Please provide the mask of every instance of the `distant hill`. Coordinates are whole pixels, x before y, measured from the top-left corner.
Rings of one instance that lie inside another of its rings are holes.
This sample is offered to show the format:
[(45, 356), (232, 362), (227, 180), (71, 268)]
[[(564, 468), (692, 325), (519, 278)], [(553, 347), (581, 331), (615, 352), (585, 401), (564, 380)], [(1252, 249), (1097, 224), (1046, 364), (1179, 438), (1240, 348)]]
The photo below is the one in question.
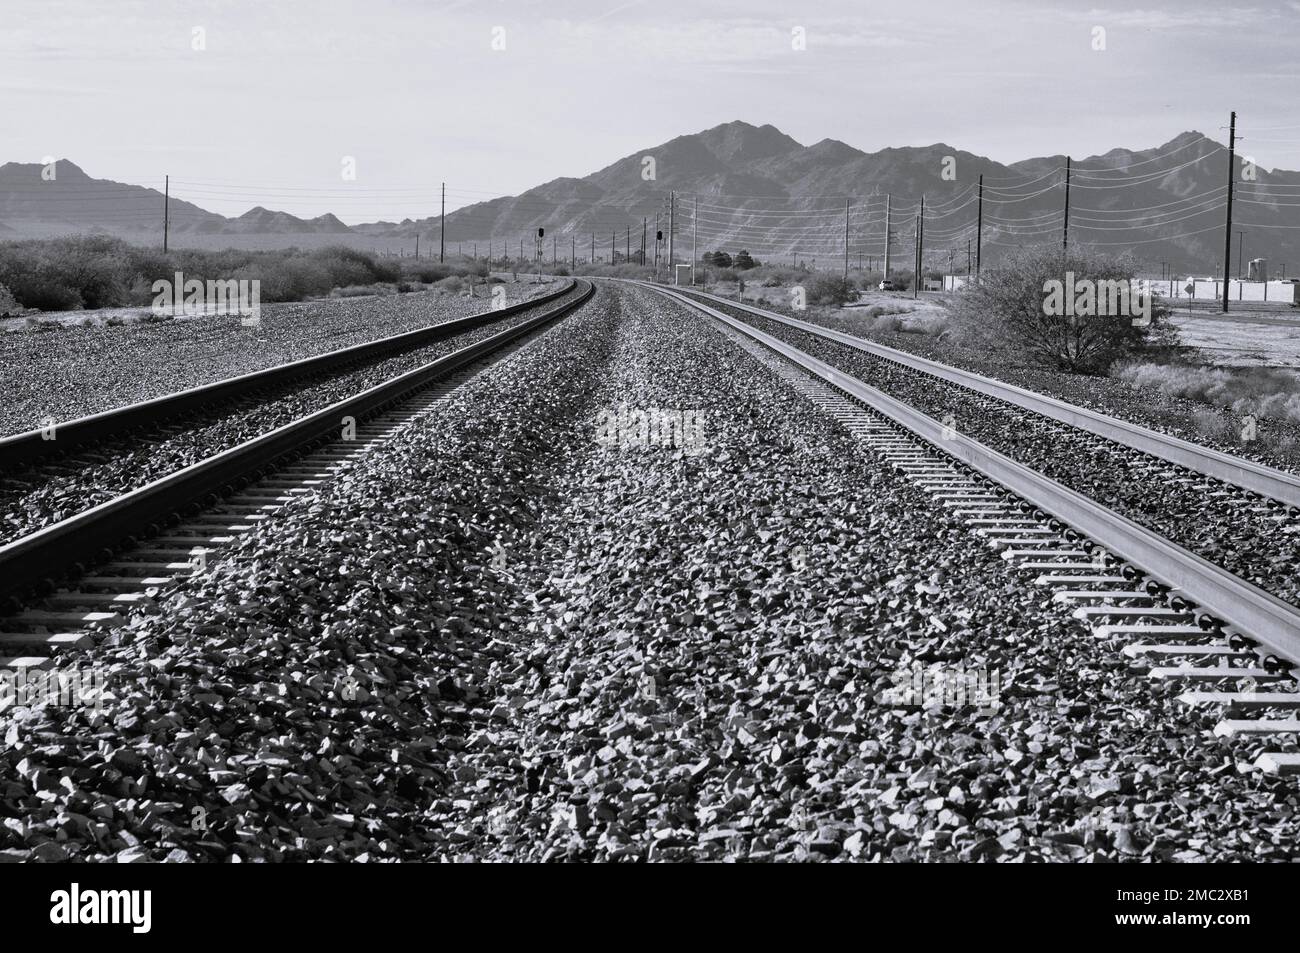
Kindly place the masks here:
[[(585, 258), (594, 234), (597, 256), (608, 259), (612, 237), (619, 256), (625, 251), (629, 226), (634, 254), (639, 247), (643, 218), (667, 228), (667, 195), (678, 193), (677, 253), (689, 253), (694, 203), (700, 203), (699, 249), (749, 249), (757, 258), (835, 258), (843, 254), (843, 204), (851, 196), (850, 247), (854, 259), (882, 254), (884, 195), (892, 195), (894, 255), (909, 267), (915, 204), (925, 194), (927, 263), (962, 267), (975, 216), (975, 183), (985, 175), (984, 237), (986, 262), (1014, 245), (1060, 240), (1064, 156), (1036, 157), (1005, 165), (943, 143), (866, 152), (830, 138), (806, 147), (774, 127), (734, 121), (637, 151), (581, 178), (561, 177), (524, 192), (466, 206), (447, 215), (446, 242), (507, 243), (516, 252), (521, 238), (529, 255), (537, 227), (547, 228), (546, 252), (566, 257), (573, 241)], [(1132, 251), (1150, 267), (1166, 262), (1176, 271), (1208, 272), (1222, 267), (1226, 149), (1222, 144), (1191, 130), (1151, 149), (1121, 149), (1072, 161), (1070, 240)], [(96, 230), (150, 243), (161, 239), (162, 195), (155, 189), (91, 178), (72, 162), (59, 160), (54, 181), (44, 181), (39, 164), (0, 165), (0, 220), (15, 236)], [(173, 244), (274, 246), (345, 241), (353, 245), (411, 246), (418, 233), (428, 249), (437, 245), (438, 217), (347, 226), (331, 213), (309, 220), (259, 206), (231, 219), (175, 198), (171, 199)], [(1235, 218), (1247, 230), (1246, 257), (1269, 257), (1272, 271), (1300, 269), (1300, 172), (1258, 169), (1254, 181), (1241, 181)], [(653, 178), (648, 177), (646, 158), (653, 158)]]

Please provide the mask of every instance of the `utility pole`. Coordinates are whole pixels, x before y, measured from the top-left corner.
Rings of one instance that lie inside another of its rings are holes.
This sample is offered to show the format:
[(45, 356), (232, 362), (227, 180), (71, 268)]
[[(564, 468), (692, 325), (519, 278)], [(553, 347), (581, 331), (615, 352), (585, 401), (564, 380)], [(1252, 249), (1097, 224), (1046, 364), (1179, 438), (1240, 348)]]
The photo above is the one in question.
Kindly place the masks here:
[(616, 252), (616, 248), (615, 244), (616, 240), (616, 232), (611, 232), (611, 266), (615, 265)]
[(524, 260), (523, 255), (523, 240), (521, 236), (520, 240), (519, 261), (521, 262)]
[(844, 252), (844, 278), (847, 279), (849, 268), (849, 222), (850, 200), (846, 197), (845, 210)]
[(441, 191), (442, 196), (441, 201), (440, 226), (440, 249), (439, 260), (441, 264), (445, 259), (445, 183), (443, 181)]
[(1228, 171), (1225, 237), (1224, 272), (1222, 307), (1222, 312), (1227, 313), (1229, 309), (1228, 302), (1229, 295), (1231, 239), (1232, 225), (1232, 209), (1235, 173), (1235, 110), (1230, 115), (1230, 129), (1228, 155)]
[(893, 194), (887, 193), (886, 200), (885, 233), (885, 246), (882, 277), (882, 280), (887, 280), (889, 276), (890, 258), (891, 203)]
[(164, 226), (164, 235), (163, 250), (165, 254), (168, 250), (169, 232), (169, 174), (165, 178)]
[(571, 236), (571, 255), (570, 266), (572, 269), (576, 269), (576, 236)]
[(553, 233), (553, 266), (557, 264), (557, 257), (556, 246), (557, 238)]
[(675, 262), (675, 190), (670, 193), (669, 230), (669, 259), (668, 266), (671, 274), (672, 284), (676, 285)]
[(923, 236), (925, 201), (924, 192), (921, 198), (919, 213), (917, 217), (916, 246), (916, 262), (913, 297), (918, 298), (919, 288), (922, 280), (923, 256)]
[(1063, 256), (1068, 252), (1068, 239), (1070, 196), (1071, 160), (1067, 155), (1067, 162), (1065, 172), (1065, 200), (1063, 226)]
[(419, 235), (418, 232), (415, 236), (415, 259), (419, 260)]
[(592, 232), (591, 237), (591, 261), (590, 263), (594, 265), (595, 261), (595, 239), (594, 232)]
[(630, 264), (631, 259), (630, 254), (630, 226), (628, 226), (626, 230), (625, 242), (625, 261)]
[(913, 295), (914, 299), (918, 297), (919, 275), (919, 261), (920, 255), (919, 248), (920, 226), (920, 220), (919, 215), (914, 218), (914, 268)]
[(983, 175), (980, 173), (979, 182), (977, 212), (977, 227), (976, 244), (975, 273), (978, 278), (981, 268), (982, 246), (982, 215), (983, 193)]
[(693, 215), (692, 257), (691, 278), (691, 282), (693, 288), (696, 284), (696, 272), (699, 261), (698, 252), (698, 195), (694, 196)]
[(654, 252), (654, 274), (657, 280), (658, 274), (659, 261), (660, 231), (659, 227), (660, 221), (660, 213), (656, 212), (656, 234)]
[(1244, 239), (1244, 229), (1237, 229), (1238, 239), (1238, 276), (1239, 280), (1244, 279), (1246, 275), (1243, 269)]
[(971, 241), (968, 237), (967, 244), (967, 277), (969, 278), (971, 274)]
[(640, 263), (643, 268), (646, 263), (646, 259), (647, 217), (643, 217), (643, 226), (641, 240)]

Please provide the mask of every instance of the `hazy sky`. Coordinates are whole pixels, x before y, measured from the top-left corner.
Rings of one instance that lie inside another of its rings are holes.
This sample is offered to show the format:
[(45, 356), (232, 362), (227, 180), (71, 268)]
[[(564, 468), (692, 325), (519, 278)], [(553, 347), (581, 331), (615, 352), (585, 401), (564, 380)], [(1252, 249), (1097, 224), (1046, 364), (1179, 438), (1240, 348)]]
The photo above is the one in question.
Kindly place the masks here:
[[(1224, 141), (1229, 110), (1238, 109), (1242, 149), (1264, 166), (1300, 169), (1300, 0), (1241, 6), (1197, 0), (1105, 7), (1065, 0), (935, 0), (691, 2), (684, 0), (82, 0), (0, 0), (0, 100), (4, 103), (0, 161), (70, 158), (94, 176), (160, 187), (164, 172), (173, 176), (173, 193), (228, 215), (262, 204), (306, 216), (332, 210), (349, 223), (435, 213), (439, 180), (449, 182), (449, 208), (498, 194), (513, 194), (560, 175), (583, 176), (629, 153), (733, 119), (772, 124), (807, 145), (829, 136), (866, 150), (939, 141), (1005, 162), (1042, 154), (1092, 155), (1116, 146), (1150, 147), (1192, 128)], [(342, 180), (344, 156), (355, 157), (356, 181)], [(803, 28), (807, 49), (794, 49), (794, 28)]]

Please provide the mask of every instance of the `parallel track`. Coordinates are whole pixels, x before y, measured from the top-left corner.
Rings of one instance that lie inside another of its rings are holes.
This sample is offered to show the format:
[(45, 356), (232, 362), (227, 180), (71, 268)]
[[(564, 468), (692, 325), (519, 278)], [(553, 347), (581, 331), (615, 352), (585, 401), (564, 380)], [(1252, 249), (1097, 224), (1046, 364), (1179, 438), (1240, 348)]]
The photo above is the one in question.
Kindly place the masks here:
[[(1300, 697), (1287, 670), (1300, 656), (1300, 610), (1086, 497), (965, 436), (896, 399), (691, 295), (646, 285), (707, 316), (808, 397), (831, 412), (885, 460), (900, 469), (1015, 564), (1036, 574), (1035, 582), (1055, 589), (1054, 600), (1076, 607), (1073, 614), (1099, 637), (1121, 641), (1126, 655), (1172, 663), (1152, 666), (1150, 676), (1239, 690), (1190, 691), (1182, 697), (1187, 703), (1225, 705), (1228, 712), (1296, 712)], [(1220, 733), (1295, 734), (1300, 728), (1295, 717), (1252, 719), (1224, 718), (1215, 729)], [(1300, 753), (1268, 750), (1259, 757), (1258, 766), (1271, 771), (1300, 772)], [(1261, 682), (1283, 690), (1259, 693)]]
[(53, 440), (41, 428), (0, 438), (0, 469), (11, 470), (45, 460), (64, 458), (84, 447), (137, 430), (164, 423), (263, 391), (418, 348), (556, 301), (575, 289), (577, 283), (571, 280), (559, 289), (534, 299), (358, 344), (120, 407), (56, 424)]
[(257, 371), (53, 426), (51, 432), (29, 432), (0, 440), (0, 547), (37, 531), (269, 431), (363, 389), (406, 372), (458, 346), (524, 320), (538, 309), (579, 294), (570, 280), (558, 291), (530, 300)]
[(833, 329), (700, 291), (683, 289), (679, 291), (705, 302), (748, 313), (802, 330), (1018, 407), (1270, 499), (1300, 508), (1300, 476), (1282, 471), (1112, 417), (988, 377), (859, 338)]
[[(143, 538), (160, 536), (164, 527), (181, 513), (199, 514), (246, 486), (293, 465), (314, 447), (337, 442), (345, 444), (330, 454), (349, 457), (364, 443), (338, 439), (350, 422), (355, 422), (359, 438), (365, 435), (364, 423), (471, 365), (498, 352), (589, 301), (596, 289), (590, 282), (580, 281), (556, 294), (525, 304), (543, 310), (521, 323), (211, 457), (0, 548), (0, 596), (14, 605), (31, 605), (34, 591), (52, 589), (63, 577), (77, 578)], [(85, 618), (103, 610), (72, 614), (32, 609), (0, 620), (0, 653), (11, 664), (26, 662), (31, 656), (11, 656), (13, 648), (30, 649), (35, 642), (53, 647), (63, 642), (61, 629), (75, 622), (109, 621), (111, 610), (104, 619)], [(129, 602), (133, 587), (161, 585), (168, 577), (143, 576), (136, 579), (115, 578), (105, 592), (119, 590), (106, 601)], [(50, 598), (54, 603), (85, 609), (89, 599), (58, 593)], [(579, 293), (560, 304), (553, 302), (574, 286)], [(480, 324), (500, 315), (500, 311), (471, 317)], [(319, 462), (310, 462), (307, 469), (317, 473)], [(166, 546), (160, 555), (175, 556)]]

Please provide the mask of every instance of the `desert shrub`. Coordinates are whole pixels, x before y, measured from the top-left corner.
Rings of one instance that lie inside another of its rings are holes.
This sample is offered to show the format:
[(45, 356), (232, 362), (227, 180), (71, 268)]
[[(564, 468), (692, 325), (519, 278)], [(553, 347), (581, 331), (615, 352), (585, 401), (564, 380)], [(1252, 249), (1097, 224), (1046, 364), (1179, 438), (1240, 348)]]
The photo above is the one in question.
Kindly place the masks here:
[(45, 243), (27, 242), (7, 242), (0, 246), (0, 283), (6, 286), (18, 303), (24, 307), (48, 311), (75, 309), (81, 305), (81, 295), (60, 272), (58, 265), (44, 250)]
[(197, 280), (256, 279), (262, 282), (262, 301), (286, 301), (328, 295), (334, 288), (396, 282), (404, 275), (398, 260), (382, 260), (367, 252), (340, 245), (305, 251), (294, 248), (263, 251), (178, 249), (165, 254), (158, 249), (134, 247), (119, 239), (94, 235), (0, 243), (0, 284), (6, 285), (20, 306), (48, 311), (147, 304), (153, 300), (152, 283), (159, 279), (173, 280), (176, 271)]
[(16, 316), (22, 308), (22, 307), (6, 286), (0, 283), (0, 317)]
[(124, 301), (131, 265), (131, 249), (123, 240), (102, 236), (76, 236), (51, 240), (45, 250), (49, 263), (67, 285), (76, 292), (80, 308), (98, 308), (116, 305)]
[(460, 276), (456, 275), (452, 275), (437, 282), (437, 289), (448, 293), (459, 294), (464, 292), (466, 287), (466, 281)]
[[(592, 263), (579, 261), (576, 267), (570, 269), (571, 273), (580, 276), (587, 275), (648, 280), (654, 280), (654, 265), (643, 266), (638, 263), (621, 262), (611, 267), (608, 263)], [(660, 280), (671, 281), (671, 276), (665, 264), (661, 261)], [(548, 265), (544, 270), (550, 273), (555, 273), (553, 267)], [(527, 273), (530, 269), (521, 267), (518, 273)]]
[(0, 276), (23, 306), (44, 311), (72, 310), (81, 306), (81, 299), (77, 291), (60, 278), (56, 270), (51, 267), (42, 265), (34, 267), (21, 275), (11, 273)]
[(1192, 425), (1198, 434), (1208, 438), (1217, 439), (1223, 439), (1232, 429), (1231, 424), (1218, 412), (1198, 409), (1194, 411), (1191, 416)]
[(1240, 417), (1249, 414), (1286, 419), (1300, 423), (1300, 376), (1285, 370), (1266, 368), (1212, 368), (1183, 364), (1134, 362), (1118, 365), (1112, 372), (1114, 376), (1135, 386), (1229, 410)]
[(450, 276), (453, 272), (452, 266), (443, 263), (431, 262), (421, 262), (406, 267), (403, 273), (425, 284), (434, 284)]
[(333, 289), (330, 293), (330, 297), (337, 298), (350, 298), (385, 294), (391, 290), (388, 285), (356, 285)]
[(739, 274), (735, 269), (727, 268), (717, 270), (714, 274), (715, 280), (719, 282), (733, 282), (739, 280)]
[(899, 314), (880, 307), (874, 307), (868, 310), (866, 317), (866, 323), (868, 328), (873, 331), (884, 332), (899, 332), (903, 330), (903, 324)]
[[(1153, 349), (1170, 347), (1176, 343), (1176, 330), (1166, 321), (1167, 309), (1152, 301), (1150, 324), (1134, 324), (1134, 314), (1141, 306), (1134, 292), (1130, 309), (1104, 307), (1095, 301), (1092, 314), (1065, 314), (1064, 299), (1076, 292), (1070, 281), (1091, 283), (1088, 287), (1099, 287), (1102, 282), (1114, 282), (1128, 288), (1136, 269), (1131, 259), (1106, 255), (1087, 248), (1075, 248), (1065, 255), (1054, 244), (1017, 250), (995, 269), (986, 269), (980, 282), (958, 296), (953, 318), (967, 333), (975, 334), (1030, 361), (1074, 372), (1101, 373), (1121, 359)], [(1064, 286), (1064, 295), (1054, 296), (1052, 289)]]
[(838, 306), (858, 299), (858, 291), (854, 284), (840, 275), (821, 273), (809, 277), (804, 284), (807, 291), (807, 299), (810, 304), (830, 305)]
[(372, 283), (377, 280), (376, 275), (379, 263), (364, 253), (351, 248), (341, 247), (330, 247), (318, 250), (303, 257), (315, 263), (323, 269), (330, 287), (318, 293), (326, 293), (336, 287)]

